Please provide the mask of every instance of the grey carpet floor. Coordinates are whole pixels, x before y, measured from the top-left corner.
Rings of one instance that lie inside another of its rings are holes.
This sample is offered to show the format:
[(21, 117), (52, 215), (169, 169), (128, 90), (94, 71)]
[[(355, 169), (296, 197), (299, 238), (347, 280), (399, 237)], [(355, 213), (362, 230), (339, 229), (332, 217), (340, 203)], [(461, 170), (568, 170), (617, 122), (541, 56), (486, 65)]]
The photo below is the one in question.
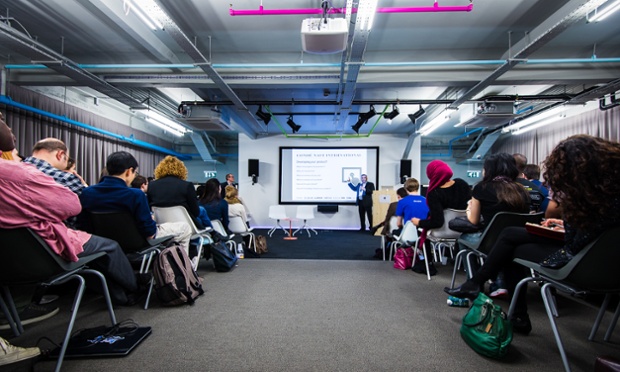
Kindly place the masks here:
[[(390, 262), (372, 261), (256, 259), (243, 261), (230, 273), (216, 273), (210, 262), (202, 261), (199, 271), (207, 291), (193, 306), (166, 308), (154, 301), (151, 309), (145, 311), (137, 307), (116, 309), (118, 320), (132, 319), (140, 324), (153, 326), (153, 334), (129, 356), (121, 358), (66, 360), (63, 366), (65, 371), (384, 371), (562, 371), (562, 364), (536, 286), (530, 286), (531, 314), (534, 330), (529, 336), (515, 335), (509, 354), (504, 361), (489, 360), (473, 352), (460, 338), (459, 327), (466, 309), (448, 307), (442, 288), (450, 283), (451, 266), (439, 267), (439, 274), (429, 281), (421, 274), (393, 269)], [(609, 344), (602, 341), (603, 328), (594, 343), (586, 340), (596, 312), (596, 308), (559, 297), (558, 301), (561, 317), (558, 322), (573, 371), (591, 371), (597, 354), (620, 355), (620, 337), (617, 331)], [(46, 336), (60, 340), (69, 315), (67, 299), (63, 298), (60, 313), (50, 320), (26, 327), (26, 334), (12, 340), (17, 345), (34, 345), (39, 337)], [(79, 313), (76, 329), (105, 324), (107, 319), (100, 297), (89, 295)], [(53, 362), (45, 361), (33, 365), (36, 372), (53, 370)], [(606, 328), (612, 314), (608, 313), (601, 327)], [(499, 302), (506, 310), (507, 302)]]

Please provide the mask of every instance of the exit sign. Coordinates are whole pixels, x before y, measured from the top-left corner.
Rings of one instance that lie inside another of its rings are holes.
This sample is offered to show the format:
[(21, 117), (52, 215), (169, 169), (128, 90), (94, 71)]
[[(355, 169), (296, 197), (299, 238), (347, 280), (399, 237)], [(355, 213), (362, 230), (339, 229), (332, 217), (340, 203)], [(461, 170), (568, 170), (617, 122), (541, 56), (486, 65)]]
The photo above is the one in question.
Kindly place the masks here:
[(482, 171), (478, 170), (472, 171), (474, 170), (468, 170), (467, 173), (467, 177), (472, 178), (479, 178), (481, 175)]
[(204, 171), (205, 178), (215, 178), (217, 176), (217, 172), (215, 171)]

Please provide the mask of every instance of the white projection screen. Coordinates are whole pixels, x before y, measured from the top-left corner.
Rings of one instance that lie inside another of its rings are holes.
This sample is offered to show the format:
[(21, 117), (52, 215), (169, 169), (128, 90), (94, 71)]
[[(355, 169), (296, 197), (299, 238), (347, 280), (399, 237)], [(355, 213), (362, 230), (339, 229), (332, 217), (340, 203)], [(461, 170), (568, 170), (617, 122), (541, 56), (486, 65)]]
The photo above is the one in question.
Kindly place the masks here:
[(367, 174), (369, 182), (373, 182), (378, 190), (379, 166), (379, 147), (280, 147), (279, 190), (279, 204), (355, 204), (356, 193), (349, 188), (348, 182), (350, 178), (354, 183), (360, 179), (361, 174)]

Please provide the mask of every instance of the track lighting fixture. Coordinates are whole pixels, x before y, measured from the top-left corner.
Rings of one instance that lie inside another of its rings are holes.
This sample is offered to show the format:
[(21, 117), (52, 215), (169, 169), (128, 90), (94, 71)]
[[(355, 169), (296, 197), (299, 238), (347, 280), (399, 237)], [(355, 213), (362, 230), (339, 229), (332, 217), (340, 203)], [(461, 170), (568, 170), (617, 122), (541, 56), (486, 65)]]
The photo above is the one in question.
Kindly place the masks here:
[(370, 109), (367, 113), (361, 114), (358, 116), (358, 120), (357, 122), (352, 128), (355, 132), (359, 134), (359, 130), (363, 124), (367, 123), (369, 119), (376, 115), (376, 112), (374, 108), (374, 105), (370, 105)]
[(425, 110), (423, 109), (421, 105), (420, 105), (418, 111), (412, 114), (410, 114), (408, 115), (411, 121), (415, 124), (415, 121), (419, 118), (425, 114)]
[(271, 119), (271, 115), (262, 111), (262, 105), (259, 105), (259, 109), (257, 110), (256, 115), (257, 116), (262, 120), (264, 121), (265, 125), (268, 125)]
[(398, 116), (400, 112), (396, 104), (393, 104), (392, 107), (392, 111), (389, 113), (384, 113), (384, 118), (387, 119), (387, 123), (390, 125), (392, 124), (392, 120), (397, 116)]
[(292, 130), (293, 133), (296, 133), (300, 128), (301, 130), (301, 126), (296, 124), (293, 120), (293, 115), (290, 115), (288, 118), (287, 123)]

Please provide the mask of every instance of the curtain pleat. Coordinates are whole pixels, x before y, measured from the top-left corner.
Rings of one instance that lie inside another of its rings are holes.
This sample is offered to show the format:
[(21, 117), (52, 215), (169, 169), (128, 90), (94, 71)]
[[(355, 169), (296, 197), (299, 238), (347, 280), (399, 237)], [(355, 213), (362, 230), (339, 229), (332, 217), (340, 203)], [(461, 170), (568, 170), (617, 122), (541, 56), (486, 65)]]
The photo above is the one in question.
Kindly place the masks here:
[[(104, 167), (107, 156), (116, 151), (128, 151), (137, 159), (139, 166), (138, 173), (152, 177), (154, 168), (163, 158), (165, 154), (140, 147), (53, 119), (47, 118), (9, 106), (1, 107), (5, 113), (5, 120), (12, 129), (17, 139), (17, 149), (22, 156), (29, 156), (35, 143), (44, 138), (53, 137), (62, 140), (68, 147), (70, 156), (76, 159), (78, 173), (90, 184), (97, 183), (101, 172)], [(162, 139), (86, 111), (17, 86), (10, 86), (10, 96), (14, 101), (102, 129), (127, 137), (132, 136), (136, 139), (166, 148), (173, 149), (173, 144)]]

